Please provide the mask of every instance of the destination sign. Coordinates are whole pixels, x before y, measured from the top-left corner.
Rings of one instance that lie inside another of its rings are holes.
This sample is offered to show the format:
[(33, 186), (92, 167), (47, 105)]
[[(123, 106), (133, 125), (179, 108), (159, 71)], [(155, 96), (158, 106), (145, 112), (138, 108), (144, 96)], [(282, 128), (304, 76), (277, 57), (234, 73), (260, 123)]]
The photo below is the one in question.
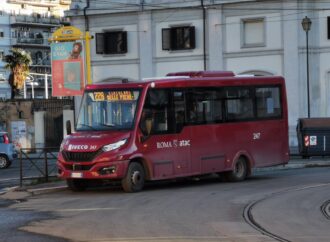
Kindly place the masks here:
[(109, 92), (93, 92), (94, 101), (133, 101), (134, 99), (134, 95), (133, 91), (111, 91)]

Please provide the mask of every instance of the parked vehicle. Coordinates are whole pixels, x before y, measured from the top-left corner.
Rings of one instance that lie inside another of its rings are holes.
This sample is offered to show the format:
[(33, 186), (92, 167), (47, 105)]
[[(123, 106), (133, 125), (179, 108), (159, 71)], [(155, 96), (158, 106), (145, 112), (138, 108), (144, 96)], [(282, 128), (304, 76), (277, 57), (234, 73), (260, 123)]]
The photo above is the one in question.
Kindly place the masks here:
[(15, 149), (13, 144), (10, 141), (7, 133), (5, 132), (0, 132), (0, 169), (4, 169), (9, 167), (14, 159), (17, 158), (17, 153)]
[(142, 189), (146, 180), (157, 180), (217, 173), (232, 181), (241, 181), (251, 174), (252, 168), (286, 164), (289, 159), (287, 105), (285, 83), (283, 77), (239, 77), (230, 72), (206, 72), (171, 73), (167, 78), (152, 78), (145, 81), (119, 84), (104, 83), (88, 85), (83, 96), (75, 133), (68, 136), (63, 140), (58, 158), (58, 175), (67, 180), (68, 186), (73, 190), (84, 190), (92, 181), (105, 181), (120, 180), (125, 192), (136, 192)]

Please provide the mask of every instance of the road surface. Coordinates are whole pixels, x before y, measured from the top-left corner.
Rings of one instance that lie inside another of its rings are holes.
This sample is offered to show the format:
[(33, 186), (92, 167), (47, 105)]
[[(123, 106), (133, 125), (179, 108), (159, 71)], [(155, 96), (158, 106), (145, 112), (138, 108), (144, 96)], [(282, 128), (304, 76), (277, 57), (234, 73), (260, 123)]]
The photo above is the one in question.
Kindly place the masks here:
[[(260, 171), (246, 181), (239, 183), (227, 183), (221, 182), (215, 177), (206, 178), (199, 180), (189, 180), (173, 182), (165, 182), (149, 184), (143, 192), (127, 194), (118, 187), (110, 187), (94, 189), (80, 193), (75, 193), (65, 189), (61, 191), (31, 197), (26, 200), (18, 201), (9, 206), (5, 205), (0, 209), (4, 217), (0, 219), (1, 234), (5, 241), (18, 241), (7, 236), (17, 229), (24, 234), (25, 241), (36, 241), (35, 235), (45, 236), (52, 241), (61, 241), (65, 239), (72, 241), (219, 241), (255, 242), (262, 241), (330, 241), (330, 232), (329, 205), (330, 195), (330, 167), (285, 170)], [(22, 218), (16, 226), (12, 224), (6, 225), (5, 220), (9, 218)]]

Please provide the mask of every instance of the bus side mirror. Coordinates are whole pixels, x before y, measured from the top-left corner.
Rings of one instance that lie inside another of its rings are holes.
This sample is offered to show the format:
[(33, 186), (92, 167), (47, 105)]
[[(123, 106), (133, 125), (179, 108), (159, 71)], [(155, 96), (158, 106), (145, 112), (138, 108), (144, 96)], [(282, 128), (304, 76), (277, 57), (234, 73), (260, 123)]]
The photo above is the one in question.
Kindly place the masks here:
[(72, 133), (71, 126), (71, 122), (72, 121), (68, 120), (66, 122), (66, 129), (67, 135), (71, 135)]

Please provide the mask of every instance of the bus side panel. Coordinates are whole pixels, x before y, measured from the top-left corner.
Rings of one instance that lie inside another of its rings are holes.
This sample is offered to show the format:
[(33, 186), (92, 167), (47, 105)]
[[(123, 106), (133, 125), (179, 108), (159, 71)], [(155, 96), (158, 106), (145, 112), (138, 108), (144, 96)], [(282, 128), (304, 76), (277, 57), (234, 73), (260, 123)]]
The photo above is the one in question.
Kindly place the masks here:
[(243, 153), (251, 157), (250, 164), (253, 167), (261, 167), (287, 163), (285, 154), (287, 151), (283, 143), (287, 138), (287, 133), (284, 120), (268, 120), (270, 121), (246, 122), (226, 123), (222, 124), (206, 125), (191, 126), (191, 162), (192, 172), (203, 174), (215, 172), (219, 172), (232, 169), (234, 160), (238, 154)]
[(284, 120), (267, 120), (269, 121), (256, 122), (251, 134), (251, 139), (250, 143), (251, 145), (249, 148), (251, 154), (252, 154), (255, 161), (255, 167), (262, 167), (275, 165), (282, 164), (286, 163), (285, 155), (287, 151), (283, 145), (283, 143), (286, 143), (287, 135), (286, 126)]
[(225, 166), (226, 154), (226, 149), (225, 144), (226, 140), (222, 134), (222, 130), (219, 125), (213, 124), (215, 125), (201, 125), (189, 126), (191, 134), (191, 167), (192, 173), (197, 174), (204, 174), (223, 171)]

